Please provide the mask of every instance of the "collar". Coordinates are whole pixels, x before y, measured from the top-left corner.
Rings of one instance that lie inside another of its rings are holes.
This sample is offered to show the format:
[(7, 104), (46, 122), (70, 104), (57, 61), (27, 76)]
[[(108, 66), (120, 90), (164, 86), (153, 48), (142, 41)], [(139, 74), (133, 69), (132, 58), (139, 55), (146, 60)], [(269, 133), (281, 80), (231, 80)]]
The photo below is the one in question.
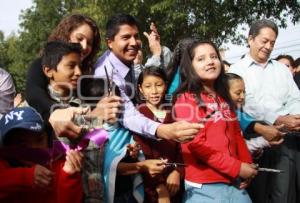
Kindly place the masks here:
[(62, 97), (60, 93), (54, 90), (52, 86), (49, 83), (48, 88), (48, 90), (50, 98), (59, 103), (70, 104), (72, 106), (80, 106), (82, 102), (77, 98), (73, 96), (63, 97)]
[(57, 102), (61, 102), (62, 100), (62, 96), (59, 92), (54, 90), (54, 89), (49, 83), (48, 86), (48, 90), (50, 98)]
[(250, 55), (250, 53), (249, 53), (247, 54), (246, 54), (243, 60), (244, 65), (246, 65), (243, 67), (250, 67), (254, 64), (261, 67), (265, 68), (269, 63), (272, 63), (272, 59), (268, 59), (264, 66), (261, 64), (256, 62)]
[(122, 62), (120, 60), (112, 51), (108, 50), (107, 53), (107, 57), (111, 66), (112, 66), (114, 70), (115, 70), (120, 74), (122, 78), (125, 78), (128, 72), (129, 72), (131, 67), (129, 67)]

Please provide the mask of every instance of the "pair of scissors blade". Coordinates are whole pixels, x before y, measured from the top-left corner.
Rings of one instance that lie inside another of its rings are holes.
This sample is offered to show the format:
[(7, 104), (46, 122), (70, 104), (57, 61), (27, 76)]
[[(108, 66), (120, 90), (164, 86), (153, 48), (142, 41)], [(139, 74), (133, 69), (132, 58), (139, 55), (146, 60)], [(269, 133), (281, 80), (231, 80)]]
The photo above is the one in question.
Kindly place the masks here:
[(104, 66), (105, 71), (106, 75), (107, 83), (108, 81), (108, 93), (110, 96), (111, 90), (112, 92), (111, 82), (109, 78), (109, 77), (106, 66)]
[(168, 162), (163, 164), (167, 165), (165, 166), (170, 166), (181, 167), (185, 167), (188, 165), (181, 163)]
[(262, 167), (258, 168), (258, 171), (268, 172), (279, 173), (283, 173), (283, 170), (274, 169), (270, 168), (260, 168)]

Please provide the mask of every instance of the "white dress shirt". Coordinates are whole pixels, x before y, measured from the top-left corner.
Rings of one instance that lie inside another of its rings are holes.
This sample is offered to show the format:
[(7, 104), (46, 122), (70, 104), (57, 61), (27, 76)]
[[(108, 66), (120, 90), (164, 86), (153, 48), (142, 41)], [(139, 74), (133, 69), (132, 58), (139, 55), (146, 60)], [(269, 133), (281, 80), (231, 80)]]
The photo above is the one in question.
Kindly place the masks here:
[(273, 124), (279, 116), (288, 115), (300, 114), (300, 92), (294, 81), (291, 73), (286, 66), (274, 60), (269, 60), (264, 66), (255, 62), (248, 53), (245, 57), (235, 64), (230, 67), (229, 72), (239, 75), (244, 79), (246, 90), (244, 111), (258, 120), (263, 120), (270, 124)]

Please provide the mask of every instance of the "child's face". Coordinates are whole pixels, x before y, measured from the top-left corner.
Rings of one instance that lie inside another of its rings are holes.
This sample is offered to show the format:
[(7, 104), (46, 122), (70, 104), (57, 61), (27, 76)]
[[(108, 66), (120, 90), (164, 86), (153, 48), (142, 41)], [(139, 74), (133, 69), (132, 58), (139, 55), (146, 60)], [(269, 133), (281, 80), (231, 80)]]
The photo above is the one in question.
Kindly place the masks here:
[(195, 55), (192, 61), (192, 65), (195, 71), (198, 75), (204, 82), (208, 81), (212, 81), (216, 80), (219, 75), (221, 71), (221, 63), (216, 51), (210, 44), (201, 44), (195, 48), (194, 51)]
[(232, 99), (236, 106), (236, 107), (241, 108), (244, 103), (245, 97), (245, 85), (243, 81), (243, 80), (236, 79), (234, 80), (229, 81), (229, 85), (230, 89), (229, 92)]
[(63, 56), (61, 60), (58, 64), (56, 70), (52, 69), (48, 70), (47, 75), (50, 79), (50, 83), (55, 90), (64, 93), (67, 91), (76, 89), (77, 87), (77, 83), (79, 78), (82, 74), (81, 69), (81, 64), (80, 55), (76, 53), (70, 53), (70, 54)]
[(36, 134), (36, 133), (31, 131), (18, 129), (19, 130), (14, 131), (14, 132), (7, 140), (7, 146), (19, 147), (32, 148), (48, 148), (48, 145), (47, 134), (44, 132), (40, 134)]
[(139, 87), (140, 92), (142, 93), (146, 101), (146, 103), (150, 104), (154, 106), (158, 106), (161, 102), (164, 96), (165, 91), (166, 89), (166, 85), (162, 78), (156, 76), (150, 75), (146, 76), (145, 75), (143, 82)]

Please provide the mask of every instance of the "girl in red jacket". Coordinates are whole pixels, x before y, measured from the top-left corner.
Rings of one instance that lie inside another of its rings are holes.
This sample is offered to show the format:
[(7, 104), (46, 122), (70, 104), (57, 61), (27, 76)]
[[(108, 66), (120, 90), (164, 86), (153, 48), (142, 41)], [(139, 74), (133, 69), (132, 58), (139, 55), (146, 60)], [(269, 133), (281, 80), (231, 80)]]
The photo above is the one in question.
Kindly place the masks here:
[[(187, 48), (184, 54), (181, 64), (181, 76), (183, 82), (176, 93), (175, 112), (178, 120), (185, 120), (191, 122), (199, 122), (204, 124), (204, 129), (202, 129), (194, 139), (186, 143), (182, 144), (182, 150), (184, 162), (187, 166), (185, 172), (185, 193), (184, 198), (185, 202), (232, 202), (242, 203), (251, 201), (247, 193), (244, 189), (249, 183), (252, 178), (257, 174), (257, 171), (252, 163), (251, 157), (245, 143), (233, 108), (233, 104), (226, 89), (226, 85), (223, 81), (224, 73), (223, 65), (220, 59), (220, 55), (216, 47), (212, 42), (206, 41), (197, 41)], [(237, 181), (240, 177), (243, 180), (238, 186)]]

